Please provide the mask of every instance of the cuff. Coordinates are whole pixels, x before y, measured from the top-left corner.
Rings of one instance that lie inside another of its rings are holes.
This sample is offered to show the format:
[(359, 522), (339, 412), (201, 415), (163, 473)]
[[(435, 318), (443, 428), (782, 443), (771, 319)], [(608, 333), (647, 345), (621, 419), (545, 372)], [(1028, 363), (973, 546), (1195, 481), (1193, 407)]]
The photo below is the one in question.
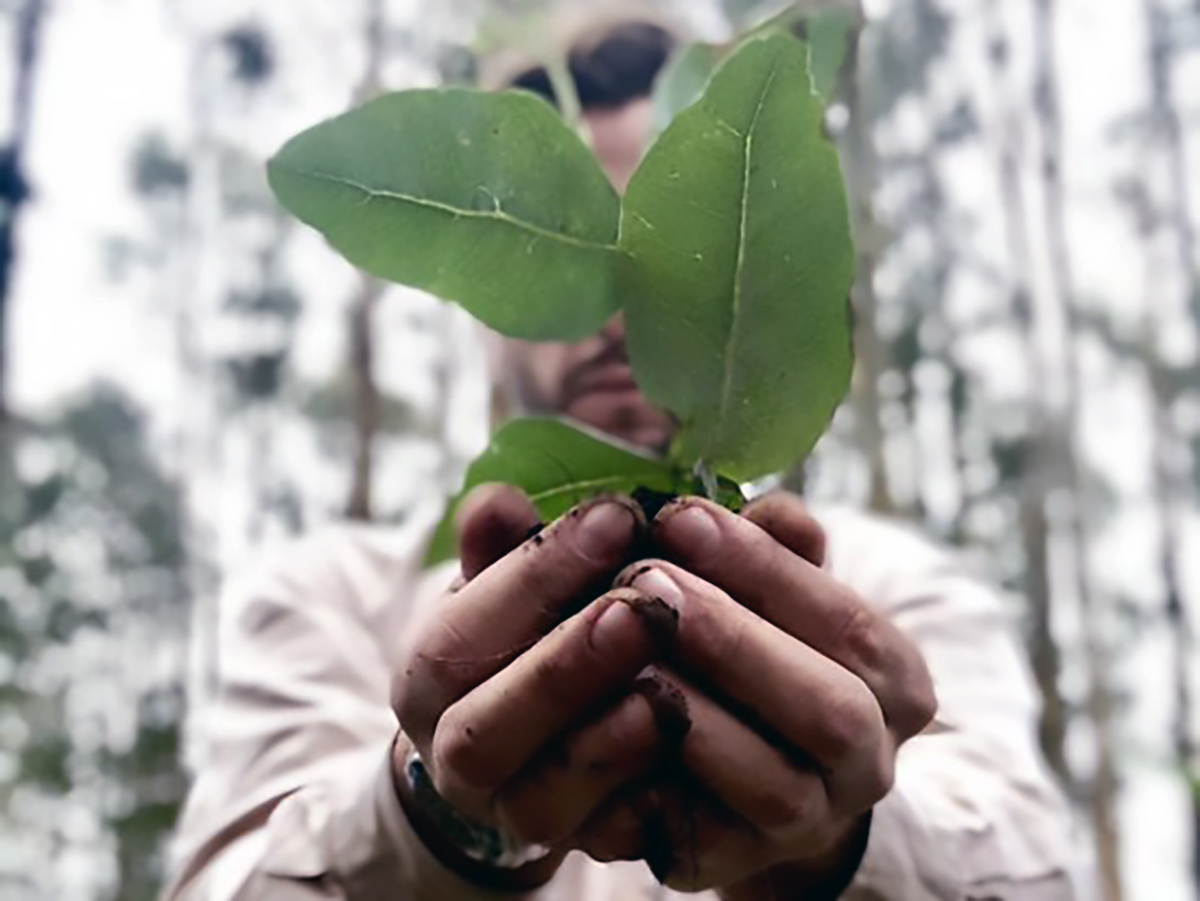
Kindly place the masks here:
[(333, 777), (311, 784), (282, 800), (267, 823), (267, 846), (262, 858), (262, 869), (268, 878), (308, 882), (318, 880), (338, 886), (340, 898), (351, 901), (403, 896), (418, 901), (490, 901), (501, 898), (511, 900), (533, 896), (493, 892), (473, 884), (439, 863), (419, 838), (402, 809), (393, 782), (391, 744), (344, 758)]

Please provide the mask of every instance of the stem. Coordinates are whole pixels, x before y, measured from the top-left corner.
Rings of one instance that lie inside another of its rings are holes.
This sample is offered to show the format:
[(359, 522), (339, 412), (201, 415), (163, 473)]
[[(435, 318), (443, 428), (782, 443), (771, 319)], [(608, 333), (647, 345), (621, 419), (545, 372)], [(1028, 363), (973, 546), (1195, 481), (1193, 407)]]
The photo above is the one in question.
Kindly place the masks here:
[(719, 503), (719, 479), (705, 461), (702, 460), (695, 465), (694, 474), (700, 481), (704, 490), (704, 497), (709, 500), (714, 502)]

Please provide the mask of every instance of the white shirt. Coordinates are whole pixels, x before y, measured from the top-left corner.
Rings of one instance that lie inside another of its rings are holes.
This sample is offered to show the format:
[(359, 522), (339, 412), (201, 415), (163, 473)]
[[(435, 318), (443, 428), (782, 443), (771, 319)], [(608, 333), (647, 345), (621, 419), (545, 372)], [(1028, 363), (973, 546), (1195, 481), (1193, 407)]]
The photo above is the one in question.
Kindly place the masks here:
[[(413, 833), (395, 796), (388, 754), (398, 727), (389, 701), (406, 641), (452, 577), (451, 568), (420, 573), (421, 536), (383, 528), (347, 526), (303, 542), (225, 592), (220, 613), (217, 696), (192, 722), (208, 747), (175, 839), (179, 868), (167, 897), (179, 901), (265, 901), (410, 899), (414, 901), (468, 901), (501, 897), (475, 887), (438, 864)], [(932, 726), (900, 749), (894, 789), (876, 808), (866, 855), (846, 898), (855, 901), (989, 901), (1071, 899), (1075, 857), (1070, 813), (1039, 756), (1035, 735), (1038, 702), (1008, 614), (997, 596), (967, 574), (953, 558), (903, 527), (839, 509), (818, 515), (829, 536), (828, 571), (888, 615), (920, 647), (933, 676), (940, 709)], [(631, 901), (681, 897), (659, 886), (642, 863), (600, 865), (577, 852), (546, 887), (522, 897), (544, 901)]]

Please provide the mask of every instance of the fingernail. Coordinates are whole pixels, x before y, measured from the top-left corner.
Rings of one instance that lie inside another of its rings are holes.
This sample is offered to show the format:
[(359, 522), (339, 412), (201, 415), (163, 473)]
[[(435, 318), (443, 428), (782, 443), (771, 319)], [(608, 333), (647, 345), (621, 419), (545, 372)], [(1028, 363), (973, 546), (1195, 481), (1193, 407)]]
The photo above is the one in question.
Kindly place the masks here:
[(631, 630), (638, 628), (635, 624), (639, 617), (628, 605), (618, 600), (610, 604), (593, 624), (589, 636), (589, 643), (597, 650), (603, 653), (618, 647), (627, 640)]
[(683, 598), (682, 592), (674, 580), (661, 570), (656, 568), (648, 568), (637, 575), (633, 580), (631, 586), (641, 592), (652, 597), (659, 599), (677, 612)]
[(693, 726), (686, 697), (681, 691), (658, 676), (651, 675), (637, 679), (632, 686), (632, 691), (645, 699), (650, 708), (661, 736), (668, 747), (676, 748), (681, 745)]
[(673, 647), (679, 626), (679, 612), (658, 597), (644, 597), (633, 600), (624, 601), (641, 619), (661, 651), (667, 652)]
[(668, 531), (673, 544), (686, 545), (689, 552), (700, 553), (715, 549), (720, 540), (720, 529), (713, 515), (700, 504), (691, 503), (669, 514), (660, 527)]
[(578, 526), (578, 533), (586, 553), (596, 558), (606, 558), (623, 552), (632, 538), (632, 530), (636, 520), (631, 510), (620, 504), (612, 502), (601, 502), (585, 512)]

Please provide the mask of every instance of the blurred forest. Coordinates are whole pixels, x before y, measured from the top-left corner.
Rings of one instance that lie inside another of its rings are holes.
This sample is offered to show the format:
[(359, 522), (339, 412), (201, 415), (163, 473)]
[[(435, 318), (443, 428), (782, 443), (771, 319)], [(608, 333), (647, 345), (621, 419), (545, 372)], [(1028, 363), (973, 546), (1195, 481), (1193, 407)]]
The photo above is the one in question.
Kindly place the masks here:
[[(267, 193), (262, 162), (292, 132), (381, 90), (475, 79), (478, 53), (531, 30), (549, 0), (291, 0), (0, 0), (0, 503), (0, 899), (152, 899), (159, 888), (188, 767), (205, 753), (183, 730), (186, 702), (210, 691), (216, 592), (222, 576), (297, 533), (346, 517), (403, 525), (441, 502), (486, 437), (489, 397), (479, 339), (469, 319), (432, 299), (364, 280), (278, 211)], [(963, 552), (1010, 593), (1045, 704), (1039, 733), (1049, 761), (1075, 801), (1103, 899), (1200, 899), (1200, 731), (1195, 638), (1200, 609), (1200, 256), (1193, 179), (1200, 165), (1200, 4), (1191, 0), (845, 0), (862, 24), (829, 126), (842, 145), (860, 253), (856, 294), (860, 370), (854, 394), (805, 471), (787, 475), (818, 501), (856, 504), (913, 521)], [(693, 2), (678, 4), (704, 35), (717, 41), (779, 10), (777, 2)], [(64, 87), (142, 57), (142, 89), (90, 105)], [(86, 206), (95, 229), (55, 232)], [(125, 23), (100, 42), (100, 15)]]

